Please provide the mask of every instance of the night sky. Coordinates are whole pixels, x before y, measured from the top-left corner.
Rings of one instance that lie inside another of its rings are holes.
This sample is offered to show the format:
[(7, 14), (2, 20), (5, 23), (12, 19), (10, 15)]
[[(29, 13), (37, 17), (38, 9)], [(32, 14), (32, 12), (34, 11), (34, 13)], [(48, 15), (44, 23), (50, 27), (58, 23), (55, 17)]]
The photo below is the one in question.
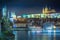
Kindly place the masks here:
[(42, 9), (42, 8), (46, 6), (52, 8), (50, 9), (55, 9), (56, 11), (60, 11), (60, 0), (0, 0), (0, 5), (1, 3), (0, 7), (3, 7), (5, 4), (7, 6), (9, 10), (15, 11), (19, 13), (40, 13)]

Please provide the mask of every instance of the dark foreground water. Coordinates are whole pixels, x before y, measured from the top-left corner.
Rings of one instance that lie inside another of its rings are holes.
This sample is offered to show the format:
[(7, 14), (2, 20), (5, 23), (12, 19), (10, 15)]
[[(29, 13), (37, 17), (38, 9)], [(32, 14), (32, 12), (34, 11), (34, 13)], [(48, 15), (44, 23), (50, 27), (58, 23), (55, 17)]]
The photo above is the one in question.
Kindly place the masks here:
[(15, 40), (60, 40), (60, 32), (54, 32), (56, 33), (52, 32), (46, 32), (34, 31), (14, 31), (15, 33)]

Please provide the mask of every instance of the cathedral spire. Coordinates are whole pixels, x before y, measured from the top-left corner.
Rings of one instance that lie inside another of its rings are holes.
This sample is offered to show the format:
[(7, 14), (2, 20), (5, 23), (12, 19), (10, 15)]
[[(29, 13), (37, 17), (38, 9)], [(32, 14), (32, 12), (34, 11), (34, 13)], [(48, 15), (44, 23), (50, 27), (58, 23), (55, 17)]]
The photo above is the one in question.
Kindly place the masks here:
[(42, 10), (42, 13), (44, 13), (45, 9), (44, 7)]

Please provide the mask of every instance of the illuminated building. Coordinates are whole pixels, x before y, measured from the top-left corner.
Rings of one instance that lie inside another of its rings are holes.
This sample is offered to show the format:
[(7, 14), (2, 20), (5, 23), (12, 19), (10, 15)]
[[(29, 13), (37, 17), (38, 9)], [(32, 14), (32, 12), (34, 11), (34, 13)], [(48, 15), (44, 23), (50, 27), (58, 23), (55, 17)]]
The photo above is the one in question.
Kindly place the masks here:
[(2, 13), (3, 17), (6, 16), (7, 16), (7, 10), (6, 6), (2, 8)]
[(21, 16), (17, 16), (17, 18), (21, 18)]
[(16, 17), (15, 12), (8, 11), (8, 17), (11, 22), (14, 23), (14, 19), (16, 19)]
[(15, 18), (18, 19), (14, 22), (16, 25), (16, 27), (26, 27), (27, 23), (27, 19), (25, 18)]
[(16, 15), (15, 12), (11, 12), (11, 18), (16, 19)]
[(45, 18), (43, 19), (48, 18), (60, 18), (60, 13), (53, 13), (47, 14), (44, 13), (40, 14), (31, 14), (25, 15), (17, 16), (17, 18)]
[(16, 24), (17, 23), (26, 23), (27, 21), (27, 19), (25, 18), (17, 18)]
[(11, 12), (11, 17), (15, 17), (15, 15), (16, 17), (15, 12)]
[(46, 14), (51, 13), (57, 12), (53, 9), (50, 10), (47, 6), (44, 8), (43, 7), (42, 13)]

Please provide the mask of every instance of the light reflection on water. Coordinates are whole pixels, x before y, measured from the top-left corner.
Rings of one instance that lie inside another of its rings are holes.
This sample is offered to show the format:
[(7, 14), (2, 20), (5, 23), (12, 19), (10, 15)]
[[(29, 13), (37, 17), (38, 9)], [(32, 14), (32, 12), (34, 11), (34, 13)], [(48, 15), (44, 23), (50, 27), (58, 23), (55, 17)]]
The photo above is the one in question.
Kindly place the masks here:
[[(53, 36), (54, 36), (54, 32), (48, 32), (48, 31), (44, 32), (43, 31), (38, 33), (34, 31), (27, 31), (27, 34), (25, 30), (23, 33), (22, 31), (16, 31), (16, 32), (14, 32), (14, 33), (16, 37), (15, 38), (17, 40), (16, 38), (19, 37), (19, 40), (21, 39), (20, 37), (22, 37), (22, 39), (26, 40), (24, 39), (26, 35), (28, 36), (26, 38), (27, 40), (53, 40), (54, 39)], [(56, 40), (58, 39), (58, 37), (60, 37), (60, 32), (56, 32), (55, 36), (56, 35)], [(16, 33), (16, 32), (18, 32)], [(17, 33), (19, 33), (17, 34)], [(57, 30), (56, 30), (57, 31)], [(24, 35), (25, 35), (25, 36)], [(23, 37), (24, 36), (24, 37)]]
[[(54, 40), (54, 29), (52, 29), (50, 28), (45, 25), (45, 28), (47, 28), (47, 29), (44, 29), (40, 31), (40, 30), (37, 31), (37, 29), (36, 30), (32, 28), (33, 30), (30, 31), (24, 31), (24, 32), (23, 31), (17, 31), (17, 32), (14, 32), (16, 40)], [(55, 32), (56, 40), (58, 40), (60, 36), (60, 29), (57, 28), (55, 29), (56, 32)], [(51, 26), (54, 26), (54, 25), (51, 25)], [(50, 24), (48, 26), (50, 25)], [(25, 37), (25, 36), (27, 36)], [(34, 30), (35, 30), (35, 31)], [(18, 33), (18, 34), (17, 34)], [(21, 37), (21, 38), (20, 37)]]

